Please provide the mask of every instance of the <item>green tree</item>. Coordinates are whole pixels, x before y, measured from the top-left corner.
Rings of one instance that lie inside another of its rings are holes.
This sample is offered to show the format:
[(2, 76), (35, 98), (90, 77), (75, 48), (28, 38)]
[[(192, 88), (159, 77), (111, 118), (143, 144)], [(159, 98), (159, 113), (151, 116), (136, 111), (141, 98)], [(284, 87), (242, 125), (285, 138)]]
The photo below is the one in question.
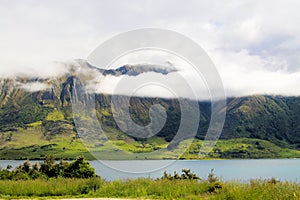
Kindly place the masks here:
[(74, 161), (72, 162), (67, 165), (66, 166), (64, 170), (63, 177), (70, 178), (87, 178), (94, 177), (96, 176), (95, 171), (92, 167), (91, 167), (89, 162), (85, 161), (83, 157), (79, 157)]

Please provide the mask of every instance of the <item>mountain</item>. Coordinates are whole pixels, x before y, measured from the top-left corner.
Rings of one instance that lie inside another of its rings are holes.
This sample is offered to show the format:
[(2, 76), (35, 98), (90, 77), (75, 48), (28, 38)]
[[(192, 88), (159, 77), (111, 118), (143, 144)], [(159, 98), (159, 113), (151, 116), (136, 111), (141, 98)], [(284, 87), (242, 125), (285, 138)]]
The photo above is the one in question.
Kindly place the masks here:
[(166, 68), (166, 67), (161, 65), (143, 64), (139, 64), (131, 65), (127, 64), (116, 69), (112, 69), (106, 70), (103, 71), (103, 75), (112, 75), (116, 76), (125, 75), (132, 76), (136, 76), (142, 73), (151, 72), (160, 73), (165, 75), (166, 74), (173, 72), (177, 71), (176, 70), (174, 67), (170, 67), (170, 66)]
[[(82, 84), (86, 81), (94, 80), (100, 73), (104, 75), (117, 76), (123, 75), (134, 76), (147, 72), (166, 74), (174, 72), (174, 68), (166, 68), (162, 66), (132, 65), (126, 65), (119, 68), (106, 70), (95, 67), (83, 60), (77, 60), (73, 63), (67, 65), (67, 73), (55, 77), (45, 78), (20, 76), (12, 78), (0, 79), (0, 157), (6, 159), (17, 158), (22, 159), (30, 157), (40, 158), (51, 152), (59, 157), (73, 158), (79, 153), (88, 154), (85, 148), (82, 144), (76, 131), (72, 110), (72, 101), (74, 100), (86, 103), (88, 96), (79, 95)], [(291, 97), (260, 95), (243, 97), (233, 97), (227, 99), (227, 115), (224, 127), (220, 139), (231, 141), (238, 138), (247, 138), (252, 141), (256, 151), (267, 151), (257, 143), (265, 144), (264, 140), (279, 148), (300, 149), (300, 97)], [(161, 148), (170, 146), (170, 142), (176, 134), (180, 126), (181, 114), (179, 100), (175, 99), (140, 97), (131, 97), (130, 102), (130, 115), (134, 122), (144, 126), (150, 124), (149, 111), (150, 107), (155, 104), (160, 104), (166, 109), (167, 115), (166, 123), (156, 136), (147, 139), (129, 136), (123, 133), (118, 127), (113, 117), (111, 107), (111, 95), (97, 94), (95, 98), (95, 107), (98, 120), (104, 130), (109, 133), (108, 137), (114, 144), (132, 152), (146, 152)], [(211, 106), (210, 102), (195, 102), (199, 105), (201, 113), (198, 132), (196, 138), (200, 140), (204, 139), (210, 120), (210, 112)], [(231, 157), (238, 156), (245, 157), (245, 153), (239, 149), (230, 154)], [(107, 139), (103, 139), (103, 143), (96, 143), (92, 146), (100, 150)], [(219, 153), (217, 157), (228, 157), (228, 152), (224, 150), (223, 155)], [(180, 145), (182, 141), (189, 137), (178, 139), (175, 145)], [(87, 132), (92, 139), (95, 133)]]

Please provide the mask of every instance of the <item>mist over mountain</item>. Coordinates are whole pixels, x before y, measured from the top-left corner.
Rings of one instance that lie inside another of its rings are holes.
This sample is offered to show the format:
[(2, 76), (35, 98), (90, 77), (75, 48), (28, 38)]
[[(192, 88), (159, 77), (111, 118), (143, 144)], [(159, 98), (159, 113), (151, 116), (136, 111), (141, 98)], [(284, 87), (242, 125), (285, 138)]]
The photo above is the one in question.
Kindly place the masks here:
[(125, 65), (116, 69), (112, 69), (106, 70), (103, 71), (103, 75), (112, 75), (116, 76), (125, 75), (132, 76), (136, 76), (142, 73), (151, 72), (153, 72), (163, 74), (165, 75), (169, 73), (177, 71), (174, 67), (168, 67), (160, 65), (140, 64), (136, 64), (134, 65)]
[[(13, 78), (0, 79), (0, 148), (4, 151), (15, 148), (15, 139), (20, 132), (30, 134), (25, 131), (35, 129), (29, 133), (34, 135), (36, 131), (42, 133), (37, 137), (42, 137), (49, 142), (53, 141), (57, 141), (57, 136), (63, 135), (64, 140), (71, 142), (78, 137), (73, 119), (72, 106), (72, 100), (75, 99), (84, 103), (88, 97), (82, 96), (75, 96), (86, 82), (97, 79), (101, 72), (104, 76), (137, 76), (143, 73), (153, 72), (165, 75), (176, 71), (174, 69), (161, 66), (133, 65), (125, 65), (115, 69), (106, 70), (95, 67), (84, 61), (81, 60), (74, 65), (70, 65), (66, 73), (60, 76), (47, 78), (20, 76)], [(220, 139), (245, 138), (254, 138), (268, 141), (281, 147), (297, 149), (300, 149), (300, 129), (299, 125), (300, 115), (300, 97), (294, 97), (259, 95), (253, 96), (237, 97), (227, 98), (227, 116), (223, 130)], [(149, 110), (152, 105), (159, 104), (165, 108), (167, 115), (166, 123), (156, 136), (169, 143), (174, 137), (179, 129), (181, 117), (181, 110), (178, 99), (142, 97), (137, 96), (130, 99), (130, 115), (134, 122), (142, 126), (145, 126), (150, 123)], [(111, 101), (112, 96), (107, 94), (99, 93), (95, 93), (95, 107), (98, 121), (104, 129), (117, 132), (121, 131), (116, 123), (112, 114)], [(209, 125), (211, 114), (211, 103), (207, 101), (199, 101), (198, 104), (200, 108), (200, 118), (198, 131), (196, 137), (203, 140)], [(144, 141), (144, 139), (136, 137), (128, 137), (137, 141)], [(32, 143), (23, 142), (24, 147), (32, 146)], [(86, 131), (92, 138), (94, 133)], [(36, 145), (42, 145), (37, 142)]]

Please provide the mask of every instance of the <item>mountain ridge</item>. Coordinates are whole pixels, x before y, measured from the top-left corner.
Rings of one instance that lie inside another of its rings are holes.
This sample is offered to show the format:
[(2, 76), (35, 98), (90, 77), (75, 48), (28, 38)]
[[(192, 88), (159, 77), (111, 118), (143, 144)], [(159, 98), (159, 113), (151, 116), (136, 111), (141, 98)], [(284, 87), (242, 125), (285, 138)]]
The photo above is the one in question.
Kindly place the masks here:
[[(59, 77), (44, 79), (35, 77), (30, 79), (19, 77), (15, 79), (0, 79), (0, 151), (6, 151), (16, 148), (14, 139), (21, 132), (37, 131), (43, 140), (48, 141), (47, 145), (55, 141), (64, 140), (71, 144), (80, 137), (77, 133), (73, 119), (72, 106), (72, 96), (83, 84), (80, 78), (83, 76), (78, 76), (78, 71), (75, 66), (69, 73), (63, 76)], [(300, 124), (298, 123), (300, 118), (300, 97), (291, 97), (264, 95), (254, 95), (256, 96), (234, 97), (227, 98), (227, 115), (223, 130), (220, 139), (228, 140), (239, 138), (246, 138), (264, 140), (268, 141), (283, 148), (300, 149)], [(179, 126), (181, 114), (178, 100), (174, 99), (142, 97), (132, 97), (130, 101), (130, 112), (132, 120), (140, 125), (146, 125), (150, 122), (149, 113), (150, 107), (155, 104), (160, 104), (165, 108), (168, 115), (166, 123), (162, 129), (157, 135), (160, 141), (167, 145), (175, 136)], [(122, 135), (120, 130), (114, 120), (111, 109), (111, 95), (103, 94), (96, 94), (95, 99), (97, 117), (103, 128), (115, 133), (112, 138), (122, 138), (126, 141), (133, 142), (146, 142), (139, 138), (134, 138)], [(201, 112), (198, 132), (196, 138), (203, 140), (205, 136), (210, 120), (210, 115), (211, 103), (203, 101), (198, 103)], [(52, 86), (41, 90), (32, 91), (20, 86), (21, 84), (36, 83), (46, 84)], [(122, 67), (116, 69), (116, 74), (111, 71), (106, 73), (110, 75), (119, 75), (123, 73), (132, 73), (137, 76), (142, 71), (132, 72), (130, 67), (126, 72)], [(84, 79), (93, 78), (95, 67), (87, 66), (85, 69), (91, 70), (89, 74), (85, 74)], [(84, 102), (87, 97), (75, 96), (79, 100)], [(170, 73), (174, 71), (166, 71), (153, 71), (159, 73)], [(66, 150), (61, 150), (60, 154), (64, 154)], [(34, 145), (30, 143), (26, 146)], [(25, 148), (26, 143), (22, 144)]]

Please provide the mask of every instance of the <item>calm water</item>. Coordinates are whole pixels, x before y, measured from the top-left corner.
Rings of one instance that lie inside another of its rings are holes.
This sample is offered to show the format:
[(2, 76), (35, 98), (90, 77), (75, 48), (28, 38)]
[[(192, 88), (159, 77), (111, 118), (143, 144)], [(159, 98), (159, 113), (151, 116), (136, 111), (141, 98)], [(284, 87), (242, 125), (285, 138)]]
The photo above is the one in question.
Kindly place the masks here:
[[(143, 177), (150, 177), (152, 178), (161, 177), (165, 169), (169, 174), (175, 171), (180, 172), (182, 168), (189, 168), (201, 177), (207, 177), (207, 176), (211, 169), (214, 169), (216, 175), (224, 180), (233, 180), (246, 181), (253, 178), (266, 178), (275, 177), (281, 180), (295, 181), (300, 183), (300, 159), (260, 159), (256, 160), (184, 160), (174, 161), (162, 160), (160, 161), (156, 160), (134, 161), (91, 161), (91, 164), (99, 175), (107, 180), (132, 178)], [(0, 160), (0, 166), (4, 168), (9, 164), (14, 167), (25, 161)]]

